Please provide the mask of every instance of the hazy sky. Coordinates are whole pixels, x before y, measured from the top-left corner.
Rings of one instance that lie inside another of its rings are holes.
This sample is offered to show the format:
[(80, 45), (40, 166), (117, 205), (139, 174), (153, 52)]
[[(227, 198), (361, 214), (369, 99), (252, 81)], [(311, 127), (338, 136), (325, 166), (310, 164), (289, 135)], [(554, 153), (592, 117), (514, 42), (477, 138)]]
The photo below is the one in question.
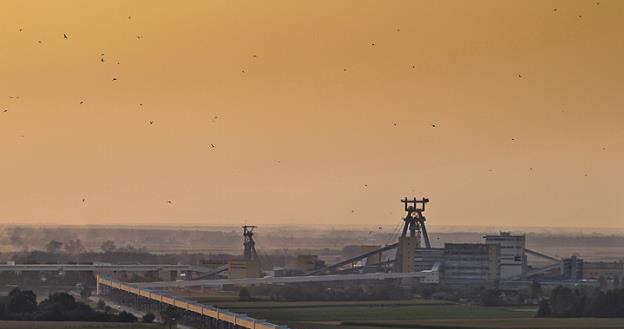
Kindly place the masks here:
[(91, 224), (393, 224), (398, 223), (404, 196), (430, 197), (428, 213), (429, 225), (495, 225), (624, 227), (624, 1), (411, 1), (1, 1), (0, 12), (0, 223)]

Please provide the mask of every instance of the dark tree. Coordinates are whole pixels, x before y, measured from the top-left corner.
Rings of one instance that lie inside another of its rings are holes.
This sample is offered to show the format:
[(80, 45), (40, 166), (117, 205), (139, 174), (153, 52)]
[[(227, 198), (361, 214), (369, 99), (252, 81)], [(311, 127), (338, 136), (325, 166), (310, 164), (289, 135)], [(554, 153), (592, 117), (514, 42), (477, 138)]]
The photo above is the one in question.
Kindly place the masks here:
[(37, 307), (36, 295), (31, 291), (22, 291), (18, 288), (14, 288), (8, 295), (6, 308), (8, 312), (17, 313), (31, 313), (35, 311)]
[(107, 240), (103, 242), (100, 248), (105, 253), (110, 253), (114, 252), (117, 248), (115, 244), (112, 240)]
[(65, 244), (64, 248), (67, 253), (75, 255), (83, 253), (87, 250), (86, 249), (83, 244), (81, 240), (77, 239), (75, 240), (70, 240)]
[(535, 299), (541, 296), (542, 294), (542, 288), (540, 283), (535, 280), (533, 280), (530, 287), (530, 297), (533, 299)]
[(537, 313), (537, 317), (549, 317), (551, 314), (550, 306), (547, 300), (543, 299), (542, 299), (539, 304), (538, 310)]
[(240, 289), (239, 294), (239, 300), (242, 301), (250, 301), (251, 299), (251, 295), (248, 289), (243, 287), (243, 288)]
[(488, 289), (483, 292), (481, 296), (481, 305), (486, 306), (499, 306), (503, 305), (503, 301), (500, 297), (500, 291), (496, 289)]
[(146, 313), (142, 318), (142, 322), (145, 323), (153, 323), (155, 319), (155, 315), (152, 313)]
[(176, 308), (172, 306), (168, 306), (168, 307), (161, 311), (160, 315), (162, 320), (164, 324), (171, 328), (176, 325), (178, 316), (178, 312)]
[(86, 285), (82, 287), (80, 291), (80, 295), (83, 300), (87, 300), (92, 294), (92, 290), (87, 286)]
[(63, 245), (63, 243), (55, 240), (50, 240), (46, 246), (46, 251), (50, 253), (58, 253), (60, 252)]
[(117, 322), (132, 323), (137, 322), (137, 317), (130, 313), (125, 311), (123, 311), (117, 315), (116, 320)]

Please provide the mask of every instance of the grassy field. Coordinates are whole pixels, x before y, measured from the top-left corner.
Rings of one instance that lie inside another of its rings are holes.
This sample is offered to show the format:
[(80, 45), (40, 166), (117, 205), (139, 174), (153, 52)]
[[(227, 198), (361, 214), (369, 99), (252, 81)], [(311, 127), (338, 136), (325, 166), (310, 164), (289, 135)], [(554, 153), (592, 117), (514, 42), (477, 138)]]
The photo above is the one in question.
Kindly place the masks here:
[(144, 324), (110, 323), (90, 322), (50, 322), (28, 321), (0, 321), (0, 328), (5, 329), (29, 329), (33, 328), (54, 329), (109, 329), (113, 328), (132, 329), (152, 329), (163, 328), (155, 324), (148, 325)]
[(217, 306), (246, 314), (259, 319), (266, 319), (274, 323), (285, 324), (295, 329), (384, 329), (392, 328), (397, 329), (418, 328), (441, 329), (554, 329), (607, 329), (624, 328), (624, 319), (543, 319), (534, 317), (535, 307), (486, 307), (430, 301), (415, 300), (413, 301), (352, 302), (228, 302), (215, 303)]

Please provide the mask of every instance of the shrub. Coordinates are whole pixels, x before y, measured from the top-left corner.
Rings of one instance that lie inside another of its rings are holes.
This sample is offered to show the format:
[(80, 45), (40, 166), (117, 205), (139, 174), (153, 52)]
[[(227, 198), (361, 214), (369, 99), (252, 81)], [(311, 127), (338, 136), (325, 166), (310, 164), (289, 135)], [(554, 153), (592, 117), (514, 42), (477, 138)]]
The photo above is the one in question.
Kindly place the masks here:
[(155, 315), (152, 313), (146, 313), (142, 318), (142, 322), (145, 323), (153, 323), (155, 319)]
[(132, 323), (137, 322), (137, 317), (130, 313), (125, 311), (123, 311), (117, 315), (116, 320), (118, 322)]

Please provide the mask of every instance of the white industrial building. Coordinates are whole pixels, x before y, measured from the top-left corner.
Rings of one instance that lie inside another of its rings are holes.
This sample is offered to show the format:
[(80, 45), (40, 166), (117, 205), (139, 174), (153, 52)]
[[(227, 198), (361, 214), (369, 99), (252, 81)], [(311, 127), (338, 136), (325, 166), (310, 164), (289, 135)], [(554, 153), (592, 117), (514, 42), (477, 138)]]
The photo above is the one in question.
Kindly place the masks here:
[(500, 235), (489, 234), (484, 237), (486, 244), (496, 244), (500, 246), (500, 277), (503, 279), (521, 276), (521, 275), (525, 273), (527, 261), (526, 254), (525, 255), (526, 240), (525, 235), (513, 235), (509, 232), (500, 232)]

